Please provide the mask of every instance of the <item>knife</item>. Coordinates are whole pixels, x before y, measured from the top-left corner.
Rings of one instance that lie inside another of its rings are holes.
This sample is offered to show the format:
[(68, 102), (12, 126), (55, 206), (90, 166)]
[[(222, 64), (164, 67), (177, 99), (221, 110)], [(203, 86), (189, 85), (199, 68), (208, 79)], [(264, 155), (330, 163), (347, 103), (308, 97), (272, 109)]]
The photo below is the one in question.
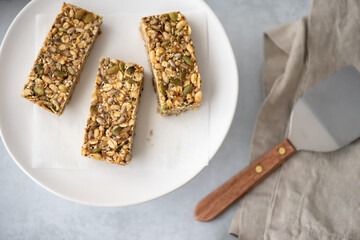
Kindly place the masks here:
[(311, 89), (300, 98), (295, 104), (290, 118), (289, 133), (286, 139), (215, 190), (199, 202), (195, 209), (195, 218), (200, 221), (210, 221), (227, 209), (230, 205), (243, 196), (275, 170), (289, 158), (298, 151), (307, 151), (328, 152), (337, 150), (355, 140), (360, 136), (360, 73), (352, 66), (347, 66), (329, 77)]

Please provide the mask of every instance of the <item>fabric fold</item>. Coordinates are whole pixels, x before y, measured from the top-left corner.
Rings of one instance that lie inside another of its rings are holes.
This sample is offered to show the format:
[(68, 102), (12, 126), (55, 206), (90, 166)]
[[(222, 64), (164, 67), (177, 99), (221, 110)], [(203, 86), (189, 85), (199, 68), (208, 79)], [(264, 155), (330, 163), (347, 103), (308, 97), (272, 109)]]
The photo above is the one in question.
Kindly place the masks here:
[[(264, 68), (263, 75), (265, 94), (268, 93), (265, 97), (264, 103), (260, 109), (255, 127), (250, 154), (250, 161), (252, 162), (283, 140), (287, 127), (287, 123), (291, 110), (293, 101), (291, 98), (295, 93), (301, 77), (304, 64), (304, 56), (305, 48), (304, 44), (306, 18), (301, 20), (281, 27), (285, 32), (276, 30), (265, 33), (264, 50)], [(278, 176), (280, 168), (249, 193), (241, 200), (239, 210), (232, 220), (238, 223), (238, 226), (231, 225), (230, 232), (236, 235), (241, 239), (260, 239), (266, 229), (268, 212), (273, 200), (273, 194), (276, 188)], [(286, 83), (291, 75), (288, 71), (292, 71), (297, 68), (296, 72), (298, 76), (291, 85), (286, 85)], [(283, 42), (293, 42), (288, 55), (283, 48), (279, 43)], [(296, 28), (297, 34), (289, 34), (288, 28)], [(277, 43), (273, 42), (271, 37), (277, 31)], [(269, 132), (269, 128), (275, 128), (270, 134), (263, 134)], [(266, 83), (274, 82), (266, 87)], [(282, 95), (287, 95), (284, 99)], [(274, 94), (279, 92), (283, 94)], [(289, 89), (284, 87), (289, 86)]]

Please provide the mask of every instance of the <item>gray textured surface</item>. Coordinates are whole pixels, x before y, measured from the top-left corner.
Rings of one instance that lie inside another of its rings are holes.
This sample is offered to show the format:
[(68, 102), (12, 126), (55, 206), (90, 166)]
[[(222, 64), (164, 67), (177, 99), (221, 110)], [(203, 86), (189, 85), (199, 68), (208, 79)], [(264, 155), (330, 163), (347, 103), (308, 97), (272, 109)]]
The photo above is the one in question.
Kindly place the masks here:
[[(193, 210), (197, 202), (207, 194), (247, 165), (252, 132), (257, 113), (262, 101), (261, 76), (262, 54), (262, 33), (266, 30), (287, 22), (295, 20), (308, 13), (311, 5), (311, 0), (235, 0), (229, 1), (205, 0), (220, 19), (230, 39), (236, 57), (240, 84), (238, 104), (236, 114), (230, 130), (223, 144), (208, 167), (193, 180), (181, 188), (163, 197), (144, 204), (129, 207), (117, 208), (111, 208), (89, 207), (67, 201), (55, 196), (43, 189), (27, 177), (10, 158), (1, 142), (0, 147), (0, 239), (133, 239), (164, 239), (181, 240), (204, 239), (208, 240), (231, 239), (236, 239), (227, 232), (236, 207), (235, 205), (215, 220), (209, 223), (199, 223), (193, 219)], [(20, 1), (0, 0), (0, 42), (13, 19), (28, 1)]]

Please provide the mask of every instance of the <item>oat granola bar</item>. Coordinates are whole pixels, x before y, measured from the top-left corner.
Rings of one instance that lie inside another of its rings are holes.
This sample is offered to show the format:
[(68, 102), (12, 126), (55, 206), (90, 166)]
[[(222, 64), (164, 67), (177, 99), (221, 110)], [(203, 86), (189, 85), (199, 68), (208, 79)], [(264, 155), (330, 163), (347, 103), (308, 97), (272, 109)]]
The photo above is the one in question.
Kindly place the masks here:
[(151, 16), (142, 18), (140, 25), (140, 30), (145, 41), (146, 48), (149, 56), (149, 60), (154, 76), (153, 81), (155, 90), (158, 96), (158, 110), (163, 116), (172, 115), (177, 115), (188, 110), (198, 109), (202, 98), (201, 85), (201, 81), (193, 45), (193, 42), (190, 37), (191, 29), (184, 15), (179, 12), (171, 12), (173, 13)]
[(25, 85), (23, 90), (21, 96), (42, 107), (58, 115), (62, 114), (66, 105), (69, 101), (75, 86), (80, 77), (81, 72), (91, 49), (100, 31), (100, 26), (102, 23), (102, 17), (96, 14), (70, 4), (64, 3), (60, 14), (58, 14), (45, 40), (28, 77), (28, 81)]
[(117, 59), (101, 58), (94, 92), (92, 98), (89, 117), (85, 131), (84, 143), (81, 150), (82, 155), (116, 164), (125, 165), (131, 161), (132, 153), (133, 140), (135, 133), (135, 125), (140, 97), (143, 86), (143, 67), (132, 63), (126, 63)]

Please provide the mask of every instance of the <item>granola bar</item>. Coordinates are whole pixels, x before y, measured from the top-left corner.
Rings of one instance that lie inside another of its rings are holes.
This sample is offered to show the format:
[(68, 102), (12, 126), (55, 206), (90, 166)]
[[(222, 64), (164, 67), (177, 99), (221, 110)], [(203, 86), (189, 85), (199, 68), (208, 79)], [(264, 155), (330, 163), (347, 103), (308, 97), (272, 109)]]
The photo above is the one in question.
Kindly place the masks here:
[(171, 13), (152, 16), (142, 18), (140, 25), (140, 30), (145, 41), (146, 48), (149, 56), (149, 60), (154, 77), (153, 80), (155, 90), (158, 96), (158, 110), (163, 116), (172, 115), (177, 115), (185, 111), (190, 110), (198, 109), (202, 98), (201, 85), (201, 81), (193, 45), (193, 42), (190, 37), (191, 29), (184, 15), (179, 12), (173, 12)]
[(85, 131), (84, 143), (81, 152), (84, 156), (121, 165), (125, 165), (131, 161), (132, 153), (133, 140), (135, 133), (135, 125), (140, 97), (143, 86), (143, 67), (132, 63), (126, 63), (117, 59), (101, 58), (94, 92), (92, 98), (89, 117)]
[(70, 4), (64, 3), (60, 14), (58, 14), (45, 40), (28, 77), (28, 81), (25, 85), (23, 90), (21, 96), (42, 107), (58, 115), (61, 115), (70, 99), (75, 86), (79, 79), (83, 68), (90, 51), (100, 31), (100, 26), (102, 23), (102, 17), (96, 14)]

